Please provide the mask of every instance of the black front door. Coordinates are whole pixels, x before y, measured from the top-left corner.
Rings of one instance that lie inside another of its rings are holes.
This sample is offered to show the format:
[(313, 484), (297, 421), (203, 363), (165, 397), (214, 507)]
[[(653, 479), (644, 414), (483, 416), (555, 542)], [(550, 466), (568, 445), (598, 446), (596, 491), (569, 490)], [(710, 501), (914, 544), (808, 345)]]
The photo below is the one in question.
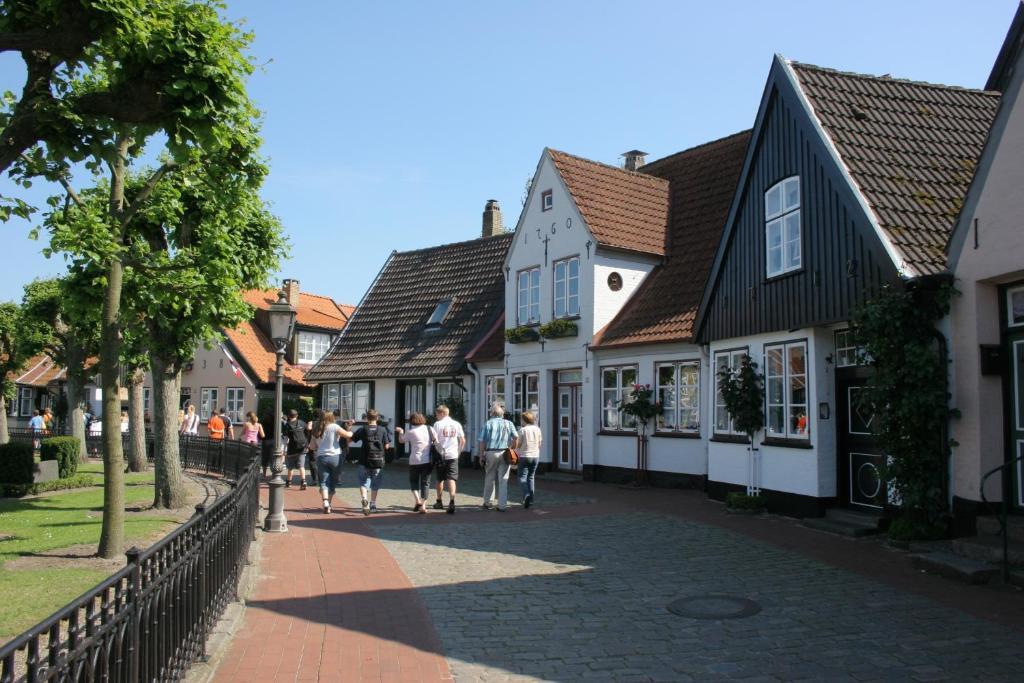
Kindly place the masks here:
[(836, 417), (838, 456), (838, 499), (842, 505), (866, 511), (879, 510), (885, 506), (887, 499), (887, 487), (882, 475), (885, 456), (873, 434), (874, 416), (862, 397), (868, 374), (867, 369), (862, 367), (836, 369), (837, 413)]
[[(426, 380), (412, 380), (410, 381), (397, 381), (396, 386), (396, 403), (395, 420), (391, 427), (400, 426), (405, 430), (409, 429), (409, 416), (414, 412), (424, 413), (426, 409)], [(407, 455), (404, 444), (395, 443), (396, 457), (406, 457)]]
[[(1024, 285), (1019, 284), (1004, 289), (1005, 304), (1003, 316), (1004, 320), (1004, 336), (1007, 352), (1009, 377), (1005, 387), (1008, 446), (1007, 460), (1015, 460), (1024, 454)], [(1013, 483), (1012, 500), (1013, 505), (1019, 508), (1024, 506), (1024, 462), (1018, 461), (1012, 468), (1012, 479)]]

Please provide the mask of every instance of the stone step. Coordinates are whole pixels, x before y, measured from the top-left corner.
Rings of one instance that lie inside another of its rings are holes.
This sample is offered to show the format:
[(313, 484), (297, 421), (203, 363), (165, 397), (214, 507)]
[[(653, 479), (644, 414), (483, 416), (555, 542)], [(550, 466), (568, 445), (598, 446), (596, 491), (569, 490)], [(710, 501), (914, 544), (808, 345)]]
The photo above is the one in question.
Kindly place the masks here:
[[(1002, 538), (995, 536), (979, 536), (975, 537), (952, 539), (951, 546), (954, 553), (964, 557), (986, 562), (1001, 564), (1003, 556)], [(1014, 566), (1024, 567), (1024, 542), (1011, 540), (1008, 545), (1008, 555), (1009, 563)]]
[[(999, 519), (997, 516), (979, 516), (977, 519), (977, 532), (978, 536), (989, 535), (997, 536), (1001, 534)], [(1008, 537), (1012, 540), (1024, 542), (1024, 517), (1012, 515), (1007, 518)]]
[(826, 518), (830, 519), (837, 522), (861, 526), (868, 528), (877, 528), (880, 521), (879, 515), (861, 511), (843, 508), (829, 508), (826, 512)]
[(803, 518), (803, 525), (809, 528), (855, 538), (879, 533), (878, 525), (870, 526), (866, 526), (860, 523), (853, 523), (846, 521), (839, 521), (826, 517), (821, 518)]
[(914, 567), (932, 573), (973, 585), (988, 583), (998, 573), (998, 569), (987, 563), (947, 552), (934, 552), (931, 553), (912, 555), (911, 560)]

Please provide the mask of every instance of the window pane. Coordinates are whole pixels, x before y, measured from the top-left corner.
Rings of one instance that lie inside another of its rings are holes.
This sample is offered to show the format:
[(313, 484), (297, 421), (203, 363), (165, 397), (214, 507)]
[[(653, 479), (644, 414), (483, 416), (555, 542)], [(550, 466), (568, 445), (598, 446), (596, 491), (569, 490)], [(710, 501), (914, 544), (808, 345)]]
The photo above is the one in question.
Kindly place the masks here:
[(775, 186), (766, 193), (765, 198), (765, 213), (766, 217), (770, 217), (776, 215), (781, 212), (782, 190), (781, 184)]
[(787, 269), (800, 267), (801, 263), (800, 219), (800, 213), (798, 211), (785, 217), (786, 228), (785, 266)]
[(783, 378), (770, 378), (767, 382), (767, 400), (769, 405), (784, 405), (785, 395)]
[(768, 410), (768, 432), (773, 435), (779, 436), (783, 436), (785, 433), (784, 410), (783, 406), (771, 406)]
[(602, 372), (603, 379), (602, 384), (603, 388), (608, 389), (613, 389), (617, 388), (617, 373), (615, 369), (607, 369)]
[(622, 369), (622, 388), (631, 390), (633, 385), (636, 383), (636, 369), (631, 367)]
[(618, 399), (617, 389), (602, 389), (602, 425), (604, 428), (614, 430), (619, 428), (619, 415), (617, 403)]
[(771, 275), (779, 273), (782, 271), (782, 248), (774, 248), (768, 250), (768, 262), (767, 266), (768, 274)]
[(567, 311), (568, 315), (579, 315), (579, 299), (578, 295), (570, 295), (568, 302)]
[(670, 430), (677, 427), (676, 419), (677, 397), (677, 390), (675, 376), (676, 370), (675, 366), (659, 366), (657, 379), (658, 387), (657, 400), (661, 403), (662, 409), (658, 417), (657, 428)]
[(806, 413), (806, 406), (793, 406), (790, 410), (790, 435), (799, 438), (807, 436), (807, 427), (808, 419)]
[(784, 192), (784, 196), (785, 202), (784, 209), (789, 210), (799, 206), (799, 177), (795, 177), (785, 181)]
[(767, 241), (769, 249), (781, 247), (782, 242), (782, 231), (783, 219), (777, 219), (767, 224)]
[(578, 278), (579, 270), (579, 258), (574, 258), (569, 261), (569, 277), (573, 279)]
[(768, 377), (781, 377), (783, 374), (783, 355), (781, 347), (773, 347), (766, 350), (766, 372)]
[(805, 347), (802, 345), (792, 345), (787, 347), (788, 355), (788, 366), (790, 374), (798, 374), (802, 375), (806, 373), (805, 364)]

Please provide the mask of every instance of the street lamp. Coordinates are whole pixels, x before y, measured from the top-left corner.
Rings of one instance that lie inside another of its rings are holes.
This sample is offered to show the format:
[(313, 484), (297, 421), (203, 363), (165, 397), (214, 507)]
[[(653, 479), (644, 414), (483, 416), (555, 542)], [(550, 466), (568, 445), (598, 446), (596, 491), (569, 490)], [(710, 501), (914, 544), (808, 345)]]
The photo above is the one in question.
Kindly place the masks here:
[(285, 484), (282, 474), (284, 470), (284, 454), (281, 442), (281, 417), (283, 409), (283, 371), (285, 350), (293, 334), (296, 315), (296, 310), (289, 302), (284, 291), (279, 291), (277, 301), (269, 307), (269, 316), (270, 335), (276, 351), (276, 365), (275, 408), (273, 433), (275, 453), (271, 468), (273, 476), (269, 483), (269, 512), (264, 521), (264, 530), (268, 532), (287, 532), (287, 521), (284, 514), (283, 488)]

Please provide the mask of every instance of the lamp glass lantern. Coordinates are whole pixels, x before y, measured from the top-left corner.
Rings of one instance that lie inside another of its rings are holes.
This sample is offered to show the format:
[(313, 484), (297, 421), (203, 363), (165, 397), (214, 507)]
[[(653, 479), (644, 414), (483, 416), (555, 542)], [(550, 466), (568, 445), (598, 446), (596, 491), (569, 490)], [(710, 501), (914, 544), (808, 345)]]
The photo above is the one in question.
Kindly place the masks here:
[(290, 304), (284, 292), (280, 291), (278, 295), (278, 301), (270, 305), (268, 310), (269, 316), (270, 335), (277, 349), (283, 349), (288, 343), (292, 337), (297, 313), (296, 309)]

